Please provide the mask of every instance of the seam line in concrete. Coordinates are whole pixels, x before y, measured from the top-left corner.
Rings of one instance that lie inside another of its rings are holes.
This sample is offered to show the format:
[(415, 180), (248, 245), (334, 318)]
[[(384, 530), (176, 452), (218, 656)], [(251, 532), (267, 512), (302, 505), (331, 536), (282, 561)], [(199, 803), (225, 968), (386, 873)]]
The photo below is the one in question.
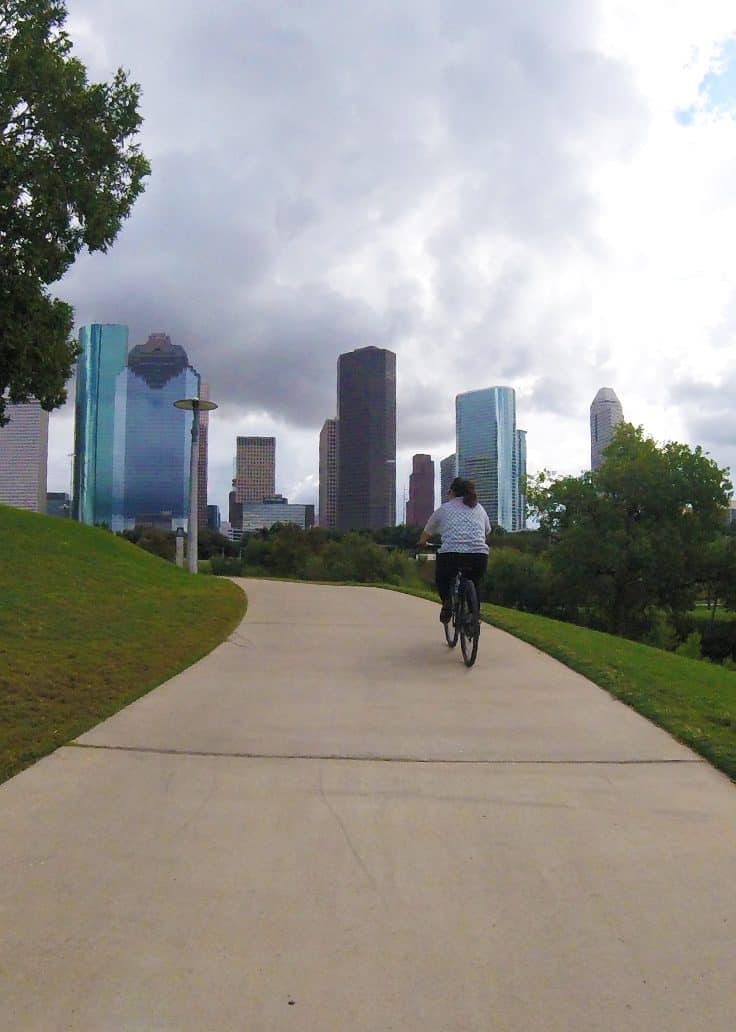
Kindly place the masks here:
[(703, 758), (668, 758), (612, 759), (518, 759), (434, 758), (390, 756), (361, 754), (308, 754), (207, 751), (137, 746), (107, 745), (77, 742), (71, 742), (63, 747), (107, 751), (117, 751), (150, 754), (214, 758), (333, 761), (343, 761), (408, 764), (493, 765), (610, 765), (618, 766), (637, 765), (707, 764)]

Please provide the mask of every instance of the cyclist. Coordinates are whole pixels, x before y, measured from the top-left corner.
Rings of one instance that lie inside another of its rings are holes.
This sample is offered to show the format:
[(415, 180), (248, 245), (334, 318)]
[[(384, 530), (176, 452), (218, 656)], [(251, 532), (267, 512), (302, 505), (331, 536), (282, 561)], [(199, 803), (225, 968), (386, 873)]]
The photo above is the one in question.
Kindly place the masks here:
[(437, 534), (441, 535), (441, 544), (436, 559), (436, 586), (442, 602), (440, 621), (447, 624), (451, 617), (451, 585), (459, 569), (473, 581), (480, 599), (479, 583), (487, 567), (489, 547), (486, 541), (492, 530), (488, 515), (478, 500), (474, 481), (456, 476), (449, 487), (448, 500), (431, 515), (420, 536), (419, 545), (425, 545), (430, 537)]

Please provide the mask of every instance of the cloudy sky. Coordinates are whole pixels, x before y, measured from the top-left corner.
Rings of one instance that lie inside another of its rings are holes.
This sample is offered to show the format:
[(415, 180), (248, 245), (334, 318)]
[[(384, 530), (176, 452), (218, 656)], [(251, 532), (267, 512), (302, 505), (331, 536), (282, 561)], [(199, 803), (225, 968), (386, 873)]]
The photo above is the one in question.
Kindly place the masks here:
[[(454, 450), (454, 395), (480, 386), (511, 385), (517, 392), (517, 424), (528, 431), (529, 468), (576, 474), (589, 464), (589, 405), (599, 386), (614, 387), (627, 417), (658, 439), (700, 444), (721, 464), (736, 467), (734, 339), (736, 328), (736, 6), (725, 0), (371, 0), (69, 0), (69, 31), (92, 79), (108, 79), (121, 64), (143, 88), (143, 147), (154, 168), (147, 189), (108, 255), (82, 256), (55, 290), (75, 306), (78, 327), (92, 321), (128, 323), (131, 346), (160, 331), (184, 346), (220, 406), (210, 423), (210, 501), (226, 507), (237, 433), (277, 436), (277, 488), (294, 501), (316, 501), (319, 429), (334, 412), (337, 354), (372, 343), (398, 353), (398, 493), (401, 506), (413, 452), (430, 452), (437, 460)], [(73, 411), (70, 404), (51, 417), (49, 490), (68, 490)]]

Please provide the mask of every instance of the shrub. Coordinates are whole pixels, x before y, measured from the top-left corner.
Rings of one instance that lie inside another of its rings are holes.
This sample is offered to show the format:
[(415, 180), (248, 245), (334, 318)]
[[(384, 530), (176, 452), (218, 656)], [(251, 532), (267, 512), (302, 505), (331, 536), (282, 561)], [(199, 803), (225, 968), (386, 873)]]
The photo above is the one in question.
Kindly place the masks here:
[(697, 631), (692, 631), (687, 637), (685, 641), (680, 644), (675, 650), (676, 653), (687, 658), (701, 659), (701, 634)]
[(243, 562), (240, 558), (216, 555), (213, 555), (210, 560), (211, 572), (216, 575), (221, 576), (242, 576), (244, 571), (244, 566)]
[(548, 612), (551, 607), (551, 572), (548, 562), (544, 559), (528, 553), (521, 553), (509, 547), (491, 551), (488, 568), (481, 587), (483, 598), (492, 603), (531, 612)]

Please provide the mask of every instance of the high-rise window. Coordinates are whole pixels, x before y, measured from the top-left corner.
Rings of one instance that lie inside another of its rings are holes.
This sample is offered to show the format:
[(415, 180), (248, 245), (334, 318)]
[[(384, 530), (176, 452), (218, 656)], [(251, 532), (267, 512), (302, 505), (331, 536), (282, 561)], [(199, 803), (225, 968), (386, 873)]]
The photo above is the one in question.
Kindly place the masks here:
[(515, 495), (514, 499), (513, 530), (517, 531), (526, 530), (526, 480), (527, 474), (526, 431), (517, 429), (515, 441), (514, 472)]
[(323, 425), (320, 435), (319, 446), (319, 526), (328, 529), (336, 529), (337, 475), (337, 419), (327, 419)]
[(603, 457), (603, 452), (610, 442), (615, 426), (624, 420), (622, 406), (614, 391), (610, 388), (600, 388), (591, 404), (590, 411), (591, 452), (591, 469), (596, 470), (600, 467)]
[(406, 508), (406, 525), (424, 526), (434, 510), (435, 484), (435, 467), (430, 455), (426, 454), (418, 454), (413, 456), (412, 465), (412, 471), (409, 482), (409, 497)]
[(237, 436), (236, 443), (235, 476), (233, 483), (236, 503), (262, 503), (265, 498), (275, 495), (275, 437)]
[(115, 424), (113, 529), (122, 529), (164, 514), (170, 526), (184, 525), (188, 518), (192, 412), (174, 408), (174, 402), (179, 399), (199, 397), (200, 375), (190, 366), (186, 352), (165, 334), (152, 334), (145, 344), (134, 347), (129, 354), (127, 366), (118, 376), (115, 400)]
[(396, 356), (390, 351), (371, 346), (340, 355), (338, 360), (337, 527), (342, 530), (359, 529), (376, 529), (396, 523)]
[[(200, 529), (208, 526), (208, 506), (207, 502), (208, 488), (208, 433), (209, 411), (201, 411), (199, 415), (198, 458), (198, 525)], [(199, 396), (201, 400), (210, 400), (209, 385), (201, 382)]]
[(448, 493), (450, 485), (457, 474), (457, 461), (456, 454), (454, 453), (441, 460), (440, 467), (440, 504), (444, 504), (448, 499)]
[(492, 387), (460, 394), (456, 398), (456, 450), (458, 475), (475, 481), (480, 502), (486, 510), (492, 523), (497, 524), (510, 531), (516, 529), (513, 512), (518, 506), (518, 476), (515, 480), (515, 471), (518, 467), (518, 444), (516, 434), (515, 391), (508, 387)]
[(39, 512), (46, 511), (48, 436), (49, 415), (35, 399), (26, 403), (7, 404), (6, 414), (10, 421), (6, 426), (0, 428), (0, 503), (18, 508)]
[(74, 475), (72, 516), (86, 524), (106, 523), (109, 527), (112, 522), (113, 500), (113, 471), (116, 421), (119, 417), (116, 395), (117, 379), (126, 366), (128, 343), (128, 328), (122, 325), (108, 324), (94, 324), (80, 328), (79, 339), (81, 353), (77, 363), (75, 414)]

